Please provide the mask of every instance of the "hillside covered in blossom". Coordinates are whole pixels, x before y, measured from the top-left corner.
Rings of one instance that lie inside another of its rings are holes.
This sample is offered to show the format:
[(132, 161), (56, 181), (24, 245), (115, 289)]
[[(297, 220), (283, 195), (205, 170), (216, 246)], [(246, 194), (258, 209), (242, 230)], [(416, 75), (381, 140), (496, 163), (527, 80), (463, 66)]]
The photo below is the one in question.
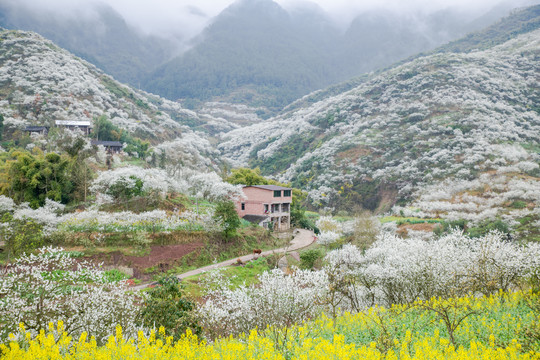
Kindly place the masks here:
[(540, 84), (539, 80), (540, 30), (535, 30), (481, 51), (438, 53), (418, 58), (379, 74), (373, 75), (352, 89), (320, 100), (312, 104), (308, 102), (266, 122), (233, 131), (225, 135), (219, 147), (227, 158), (236, 165), (260, 167), (263, 173), (308, 190), (313, 205), (341, 208), (359, 203), (366, 208), (388, 211), (396, 202), (404, 206), (413, 200), (414, 207), (394, 208), (403, 213), (410, 212), (423, 216), (441, 216), (448, 219), (465, 218), (478, 221), (504, 215), (516, 219), (538, 211), (540, 196), (539, 168), (540, 156)]
[(34, 33), (10, 30), (0, 30), (0, 113), (4, 118), (4, 132), (10, 134), (17, 131), (21, 132), (28, 126), (46, 126), (53, 127), (56, 120), (83, 120), (94, 121), (103, 116), (115, 126), (135, 137), (147, 142), (159, 152), (162, 148), (169, 148), (171, 154), (183, 154), (184, 159), (196, 166), (215, 167), (218, 155), (209, 142), (206, 134), (233, 129), (237, 126), (219, 117), (214, 117), (209, 113), (201, 117), (193, 111), (182, 108), (179, 104), (129, 87), (118, 82), (89, 63), (60, 48), (50, 41)]
[(54, 120), (89, 120), (96, 124), (103, 119), (111, 123), (120, 138), (128, 133), (134, 146), (123, 149), (133, 156), (143, 158), (145, 166), (167, 167), (170, 176), (187, 168), (220, 171), (224, 165), (259, 167), (263, 173), (309, 192), (309, 201), (314, 208), (348, 209), (356, 205), (381, 213), (391, 211), (398, 215), (478, 222), (499, 219), (517, 226), (519, 218), (538, 222), (540, 129), (538, 72), (539, 30), (525, 31), (536, 28), (534, 7), (528, 9), (526, 21), (519, 23), (519, 12), (496, 26), (492, 46), (486, 38), (488, 32), (473, 34), (438, 52), (416, 58), (399, 66), (308, 95), (285, 108), (280, 115), (265, 121), (259, 121), (255, 109), (223, 103), (209, 103), (197, 112), (186, 109), (177, 103), (123, 85), (93, 66), (34, 33), (6, 30), (0, 31), (0, 112), (3, 116), (4, 138), (18, 139), (14, 145), (30, 149), (36, 145), (46, 151), (61, 151), (61, 135), (55, 140), (22, 136), (25, 127), (40, 125), (54, 128)]

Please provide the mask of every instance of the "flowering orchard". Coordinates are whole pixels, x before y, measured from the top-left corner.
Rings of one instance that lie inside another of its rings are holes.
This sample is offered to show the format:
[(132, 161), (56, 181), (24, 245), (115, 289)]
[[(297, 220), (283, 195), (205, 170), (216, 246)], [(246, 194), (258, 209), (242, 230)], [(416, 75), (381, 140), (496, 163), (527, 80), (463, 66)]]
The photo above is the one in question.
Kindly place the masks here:
[[(180, 230), (185, 231), (204, 231), (215, 232), (223, 230), (221, 222), (213, 216), (213, 210), (209, 208), (202, 210), (198, 213), (188, 210), (181, 213), (169, 213), (163, 210), (157, 210), (135, 213), (130, 211), (108, 212), (91, 209), (80, 212), (61, 214), (65, 206), (48, 199), (45, 206), (37, 209), (31, 209), (26, 204), (18, 205), (14, 204), (9, 198), (0, 195), (0, 212), (12, 214), (13, 219), (33, 221), (41, 225), (44, 235), (50, 235), (56, 232), (88, 232), (97, 233), (151, 232), (174, 231)], [(10, 230), (9, 222), (2, 223), (4, 233), (8, 234)]]
[(308, 271), (296, 270), (289, 276), (277, 270), (263, 274), (258, 285), (244, 286), (231, 290), (226, 280), (218, 276), (208, 295), (208, 299), (199, 310), (205, 327), (222, 335), (247, 331), (251, 327), (263, 328), (268, 325), (284, 325), (309, 319), (324, 312), (335, 315), (343, 311), (359, 312), (367, 307), (376, 305), (409, 304), (417, 299), (444, 298), (463, 296), (470, 294), (487, 295), (496, 293), (501, 289), (510, 290), (521, 285), (528, 279), (538, 280), (540, 267), (540, 244), (531, 244), (524, 246), (508, 241), (499, 233), (492, 233), (480, 238), (471, 238), (459, 232), (454, 232), (438, 239), (427, 241), (420, 239), (405, 239), (383, 232), (371, 247), (365, 251), (353, 245), (345, 245), (340, 249), (329, 252), (325, 259), (326, 264), (320, 271)]
[(145, 169), (137, 167), (129, 166), (107, 171), (100, 172), (89, 189), (105, 200), (111, 200), (116, 194), (121, 192), (131, 194), (137, 193), (140, 195), (155, 192), (163, 196), (169, 193), (174, 192), (192, 195), (202, 198), (216, 200), (223, 198), (238, 197), (241, 195), (240, 187), (225, 183), (216, 173), (210, 172), (206, 173), (182, 167), (178, 168), (171, 168), (169, 172), (161, 169)]
[[(98, 210), (96, 206), (82, 212), (64, 213), (65, 206), (47, 198), (44, 207), (33, 209), (24, 203), (17, 206), (10, 198), (0, 195), (0, 213), (10, 213), (13, 219), (33, 221), (43, 226), (44, 235), (49, 235), (57, 231), (84, 232), (98, 232), (105, 233), (145, 231), (152, 232), (184, 230), (185, 231), (222, 231), (222, 223), (214, 217), (212, 208), (206, 208), (200, 211), (169, 212), (157, 210), (135, 213), (130, 211), (108, 212)], [(116, 200), (121, 203), (135, 196), (147, 196), (152, 193), (162, 197), (169, 193), (181, 193), (195, 196), (198, 200), (207, 199), (213, 201), (241, 196), (240, 188), (225, 182), (214, 172), (207, 173), (185, 168), (175, 170), (175, 177), (170, 176), (164, 169), (145, 169), (131, 166), (100, 172), (89, 189), (96, 195), (97, 200), (95, 205), (102, 205)], [(5, 230), (9, 231), (8, 225)]]

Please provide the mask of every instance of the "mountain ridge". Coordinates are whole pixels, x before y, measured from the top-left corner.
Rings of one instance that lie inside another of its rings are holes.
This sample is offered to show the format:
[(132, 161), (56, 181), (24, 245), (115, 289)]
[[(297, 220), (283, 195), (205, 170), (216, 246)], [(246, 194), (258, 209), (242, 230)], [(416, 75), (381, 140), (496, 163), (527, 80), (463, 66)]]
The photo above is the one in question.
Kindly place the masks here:
[(477, 29), (494, 18), (497, 11), (478, 21), (452, 9), (441, 10), (438, 14), (403, 14), (387, 10), (376, 10), (358, 15), (345, 33), (318, 9), (304, 8), (300, 11), (287, 11), (271, 0), (250, 2), (240, 1), (226, 8), (203, 32), (190, 50), (161, 66), (147, 77), (144, 86), (150, 91), (171, 99), (209, 101), (221, 101), (266, 107), (274, 114), (290, 103), (315, 90), (345, 81), (361, 74), (382, 68), (422, 51), (426, 51), (462, 35), (467, 31)]

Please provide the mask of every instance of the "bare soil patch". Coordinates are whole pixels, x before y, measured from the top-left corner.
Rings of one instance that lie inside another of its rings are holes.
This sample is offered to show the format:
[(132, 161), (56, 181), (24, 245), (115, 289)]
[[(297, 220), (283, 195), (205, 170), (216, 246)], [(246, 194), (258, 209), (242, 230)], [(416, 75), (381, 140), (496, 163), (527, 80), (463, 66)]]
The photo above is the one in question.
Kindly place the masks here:
[(119, 266), (133, 268), (133, 274), (135, 278), (146, 280), (151, 278), (150, 274), (145, 273), (145, 269), (155, 267), (156, 271), (163, 272), (173, 267), (180, 260), (185, 256), (202, 248), (205, 244), (197, 241), (197, 243), (166, 245), (152, 245), (148, 254), (142, 256), (126, 255), (119, 251), (97, 254), (91, 257), (91, 259), (98, 262), (102, 262), (106, 265), (118, 267)]
[(399, 235), (403, 236), (407, 236), (408, 234), (408, 230), (422, 231), (427, 232), (433, 232), (433, 231), (437, 225), (437, 224), (433, 223), (429, 223), (425, 222), (427, 223), (409, 224), (402, 224), (399, 228), (397, 232)]

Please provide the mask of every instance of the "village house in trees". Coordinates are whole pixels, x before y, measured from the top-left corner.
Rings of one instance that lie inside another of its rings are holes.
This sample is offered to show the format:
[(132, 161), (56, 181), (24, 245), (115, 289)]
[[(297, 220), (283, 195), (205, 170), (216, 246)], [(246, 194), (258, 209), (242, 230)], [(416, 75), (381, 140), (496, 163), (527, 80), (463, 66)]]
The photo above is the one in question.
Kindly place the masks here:
[(244, 198), (237, 201), (236, 206), (237, 211), (240, 217), (246, 220), (260, 225), (266, 227), (273, 226), (274, 230), (281, 231), (290, 229), (290, 212), (292, 200), (292, 189), (285, 187), (273, 185), (254, 185), (243, 187)]

